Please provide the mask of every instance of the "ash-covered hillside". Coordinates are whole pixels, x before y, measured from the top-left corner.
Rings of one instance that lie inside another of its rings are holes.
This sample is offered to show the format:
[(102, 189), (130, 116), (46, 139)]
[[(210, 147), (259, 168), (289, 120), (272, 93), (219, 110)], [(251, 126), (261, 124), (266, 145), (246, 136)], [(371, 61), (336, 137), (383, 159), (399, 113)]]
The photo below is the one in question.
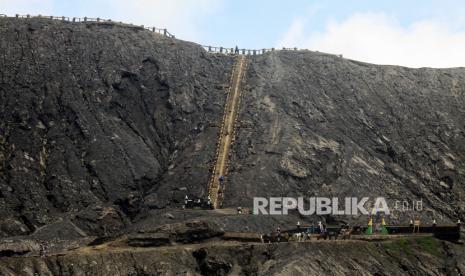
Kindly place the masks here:
[(252, 196), (279, 196), (370, 197), (385, 196), (390, 202), (390, 207), (395, 207), (395, 202), (423, 200), (423, 212), (393, 212), (390, 217), (391, 222), (399, 218), (399, 223), (405, 223), (414, 216), (422, 216), (428, 222), (434, 219), (455, 220), (465, 217), (465, 68), (435, 69), (425, 68), (415, 69), (393, 66), (378, 66), (312, 52), (281, 51), (253, 58), (250, 62), (240, 115), (240, 122), (232, 165), (231, 179), (225, 201), (230, 205), (250, 205)]
[[(70, 219), (87, 234), (102, 235), (122, 230), (151, 209), (179, 207), (185, 193), (197, 196), (204, 195), (215, 154), (216, 144), (234, 57), (206, 53), (199, 45), (157, 35), (139, 28), (112, 23), (75, 23), (36, 19), (0, 18), (0, 205), (0, 236), (26, 235), (60, 218)], [(247, 57), (248, 69), (244, 80), (241, 104), (224, 201), (226, 207), (251, 206), (253, 196), (385, 196), (392, 200), (423, 199), (426, 217), (441, 216), (446, 220), (465, 219), (465, 69), (414, 69), (366, 64), (310, 51), (276, 51), (262, 55)]]
[(61, 216), (70, 217), (86, 231), (101, 234), (123, 228), (142, 208), (162, 208), (177, 198), (182, 201), (184, 193), (178, 194), (175, 187), (187, 187), (190, 193), (201, 195), (205, 190), (216, 145), (216, 140), (225, 97), (224, 85), (229, 81), (233, 57), (209, 55), (195, 44), (167, 38), (138, 28), (110, 23), (88, 23), (84, 24), (37, 19), (0, 18), (0, 188), (0, 235), (26, 234), (45, 224), (51, 223)]

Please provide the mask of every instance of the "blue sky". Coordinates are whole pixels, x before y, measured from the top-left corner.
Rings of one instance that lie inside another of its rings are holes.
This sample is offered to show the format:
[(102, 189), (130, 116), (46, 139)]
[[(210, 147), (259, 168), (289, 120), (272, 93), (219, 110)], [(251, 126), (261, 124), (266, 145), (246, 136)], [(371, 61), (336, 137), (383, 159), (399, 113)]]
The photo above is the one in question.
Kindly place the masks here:
[[(332, 20), (344, 20), (357, 13), (382, 13), (396, 18), (402, 26), (407, 26), (415, 21), (435, 19), (444, 22), (459, 23), (460, 17), (465, 17), (465, 1), (397, 1), (393, 0), (387, 1), (365, 0), (348, 1), (334, 0), (320, 1), (298, 0), (293, 1), (263, 0), (250, 1), (244, 0), (225, 1), (223, 7), (206, 22), (205, 27), (211, 35), (205, 40), (212, 43), (216, 41), (226, 44), (233, 44), (238, 41), (248, 47), (264, 47), (276, 44), (280, 37), (289, 27), (295, 18), (304, 18), (308, 21), (306, 25), (308, 32), (317, 31), (323, 31), (328, 22)], [(239, 30), (223, 31), (235, 27)]]
[(268, 0), (173, 0), (169, 1), (153, 0), (93, 0), (70, 1), (48, 0), (0, 0), (0, 12), (10, 15), (20, 13), (99, 17), (152, 26), (167, 28), (179, 38), (209, 45), (230, 47), (236, 45), (247, 48), (297, 47), (343, 55), (347, 57), (374, 63), (403, 65), (413, 67), (452, 67), (465, 66), (465, 1), (451, 0), (397, 1), (355, 0), (351, 1), (333, 0), (319, 1), (303, 0), (288, 1)]

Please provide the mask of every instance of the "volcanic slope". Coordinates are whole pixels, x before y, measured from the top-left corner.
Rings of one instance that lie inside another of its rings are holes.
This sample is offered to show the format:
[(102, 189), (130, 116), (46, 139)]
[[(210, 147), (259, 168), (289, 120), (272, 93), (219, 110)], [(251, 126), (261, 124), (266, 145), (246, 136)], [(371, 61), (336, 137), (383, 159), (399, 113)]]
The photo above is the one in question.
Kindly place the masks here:
[(61, 217), (70, 218), (86, 232), (100, 235), (122, 229), (144, 208), (159, 208), (183, 202), (186, 191), (196, 197), (205, 194), (226, 96), (224, 86), (228, 84), (234, 57), (208, 54), (198, 45), (158, 35), (138, 27), (111, 23), (76, 23), (37, 19), (0, 18), (0, 150), (0, 236), (26, 234)]
[[(138, 27), (111, 23), (75, 23), (36, 19), (0, 18), (0, 138), (0, 235), (7, 236), (27, 234), (60, 218), (69, 219), (87, 234), (100, 235), (121, 231), (147, 210), (182, 206), (184, 195), (205, 196), (214, 158), (234, 57), (206, 53), (199, 45), (158, 35)], [(409, 68), (368, 64), (310, 51), (277, 51), (247, 58), (247, 70), (242, 80), (241, 103), (229, 162), (229, 169), (223, 205), (227, 207), (251, 206), (253, 196), (385, 196), (391, 200), (422, 199), (427, 212), (418, 214), (427, 217), (442, 217), (446, 220), (464, 219), (465, 131), (465, 72), (463, 68), (449, 69)], [(402, 218), (402, 214), (394, 213), (391, 219)]]
[(224, 206), (251, 206), (253, 196), (277, 196), (372, 197), (385, 196), (392, 208), (397, 200), (423, 200), (423, 212), (393, 212), (390, 218), (392, 222), (398, 219), (403, 223), (415, 216), (449, 220), (463, 219), (465, 214), (465, 98), (465, 68), (441, 69), (422, 68), (416, 69), (394, 66), (383, 66), (364, 63), (311, 51), (278, 51), (250, 58), (243, 92), (236, 139), (230, 164), (229, 182), (224, 202)]

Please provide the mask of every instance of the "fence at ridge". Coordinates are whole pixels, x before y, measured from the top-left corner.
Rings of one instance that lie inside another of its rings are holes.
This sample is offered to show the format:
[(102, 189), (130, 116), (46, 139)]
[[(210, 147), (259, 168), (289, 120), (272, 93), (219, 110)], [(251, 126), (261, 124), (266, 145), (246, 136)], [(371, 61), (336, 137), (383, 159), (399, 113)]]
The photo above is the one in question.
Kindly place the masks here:
[[(38, 18), (62, 21), (80, 23), (116, 23), (123, 24), (129, 26), (137, 27), (171, 38), (177, 38), (165, 28), (149, 27), (142, 25), (137, 25), (130, 23), (126, 23), (119, 21), (114, 21), (110, 19), (95, 18), (89, 17), (77, 17), (55, 16), (33, 15), (27, 14), (25, 15), (15, 14), (15, 16), (9, 16), (5, 14), (0, 14), (0, 17), (5, 17), (21, 19), (27, 19)], [(240, 49), (225, 47), (205, 45), (201, 45), (207, 52), (212, 53), (222, 54), (229, 55), (239, 54), (246, 55), (261, 55), (266, 53), (271, 52), (282, 50), (293, 51), (302, 51), (300, 50), (308, 51), (308, 49), (300, 49), (296, 47), (290, 48), (273, 48), (251, 49)], [(337, 56), (342, 58), (342, 55), (337, 55)]]
[(281, 50), (292, 50), (296, 51), (301, 50), (309, 50), (307, 49), (300, 49), (296, 47), (292, 48), (274, 48), (252, 49), (248, 49), (240, 48), (240, 49), (224, 47), (216, 46), (212, 46), (202, 45), (203, 48), (208, 52), (213, 53), (228, 54), (232, 54), (253, 55), (259, 55), (264, 54), (268, 52), (271, 52)]
[(114, 21), (110, 19), (105, 19), (97, 17), (98, 18), (86, 17), (77, 17), (55, 16), (33, 15), (28, 15), (30, 14), (24, 15), (17, 14), (14, 16), (9, 16), (4, 14), (0, 14), (0, 17), (6, 17), (22, 19), (27, 19), (38, 18), (55, 20), (62, 21), (80, 23), (117, 23), (126, 25), (131, 26), (139, 27), (152, 32), (158, 33), (171, 38), (175, 38), (176, 37), (172, 34), (165, 28), (164, 29), (155, 27), (147, 27), (143, 25), (137, 25), (130, 23), (125, 23), (121, 21)]

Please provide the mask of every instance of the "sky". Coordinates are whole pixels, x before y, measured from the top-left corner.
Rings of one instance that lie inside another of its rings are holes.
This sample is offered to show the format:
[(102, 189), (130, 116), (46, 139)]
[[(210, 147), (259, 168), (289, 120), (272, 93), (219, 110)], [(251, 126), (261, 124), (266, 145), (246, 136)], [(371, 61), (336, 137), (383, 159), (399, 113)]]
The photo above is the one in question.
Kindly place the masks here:
[(178, 38), (206, 45), (255, 49), (270, 48), (295, 47), (341, 55), (348, 58), (378, 64), (391, 64), (412, 67), (465, 67), (465, 1), (461, 0), (344, 0), (289, 0), (285, 1), (271, 0), (133, 0), (6, 0), (0, 0), (0, 14), (12, 15), (17, 14), (35, 14), (75, 17), (98, 17), (142, 25), (166, 28)]

